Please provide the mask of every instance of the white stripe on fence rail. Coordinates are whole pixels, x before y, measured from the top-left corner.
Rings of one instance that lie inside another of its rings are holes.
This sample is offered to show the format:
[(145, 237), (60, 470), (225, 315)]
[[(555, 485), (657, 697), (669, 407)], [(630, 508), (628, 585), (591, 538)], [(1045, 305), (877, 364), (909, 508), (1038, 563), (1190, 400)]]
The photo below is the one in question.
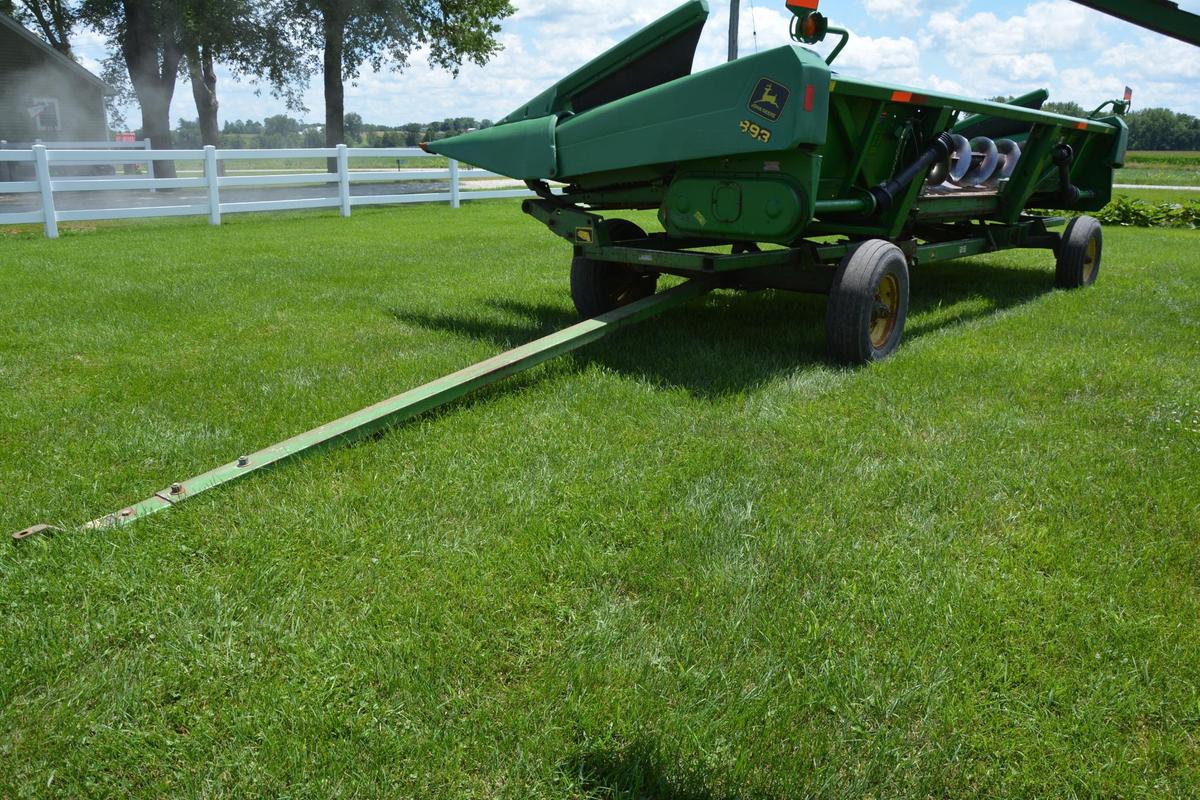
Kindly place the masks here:
[[(31, 194), (40, 196), (40, 210), (0, 213), (0, 224), (43, 223), (47, 238), (57, 238), (57, 222), (197, 215), (208, 215), (210, 224), (218, 225), (224, 213), (317, 208), (340, 208), (341, 216), (350, 216), (352, 207), (387, 204), (445, 202), (455, 209), (465, 200), (534, 196), (528, 189), (507, 189), (463, 191), (462, 178), (504, 178), (490, 171), (463, 168), (451, 158), (448, 169), (400, 168), (399, 159), (436, 157), (417, 148), (353, 148), (347, 147), (262, 150), (219, 150), (215, 149), (158, 151), (150, 150), (57, 149), (53, 144), (34, 144), (29, 150), (0, 149), (0, 166), (7, 165), (7, 175), (15, 175), (19, 164), (32, 163), (34, 180), (0, 180), (0, 194)], [(183, 204), (77, 209), (55, 209), (55, 192), (162, 190), (168, 189), (205, 189), (205, 195), (196, 202)], [(220, 176), (218, 161), (275, 160), (299, 158), (332, 159), (338, 168), (333, 172)], [(336, 184), (337, 196), (247, 201), (221, 201), (221, 188), (317, 186)], [(366, 195), (351, 195), (352, 185), (416, 180), (449, 181), (448, 192)], [(150, 177), (51, 176), (54, 165), (123, 165), (133, 163), (146, 163)], [(154, 161), (201, 162), (201, 177), (156, 178), (153, 169)], [(350, 158), (397, 158), (397, 172), (375, 169), (355, 171), (349, 168)]]

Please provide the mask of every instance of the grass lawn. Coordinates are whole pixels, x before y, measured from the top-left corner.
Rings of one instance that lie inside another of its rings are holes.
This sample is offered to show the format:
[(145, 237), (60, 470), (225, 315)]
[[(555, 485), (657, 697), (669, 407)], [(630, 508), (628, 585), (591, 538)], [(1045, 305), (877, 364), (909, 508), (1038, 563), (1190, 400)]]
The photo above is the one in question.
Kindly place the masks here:
[[(65, 535), (0, 548), (0, 798), (34, 796), (662, 798), (1194, 796), (1200, 781), (1200, 276), (1197, 231), (1109, 230), (1100, 284), (1080, 292), (1052, 291), (1052, 256), (1017, 251), (915, 270), (907, 342), (893, 359), (863, 370), (836, 370), (823, 361), (824, 299), (776, 293), (716, 294), (374, 439), (263, 474), (117, 532)], [(252, 450), (571, 323), (566, 246), (504, 201), (442, 206), (358, 209), (350, 220), (324, 213), (232, 216), (218, 229), (196, 220), (70, 226), (53, 242), (34, 229), (0, 236), (0, 531), (43, 521), (74, 525)]]

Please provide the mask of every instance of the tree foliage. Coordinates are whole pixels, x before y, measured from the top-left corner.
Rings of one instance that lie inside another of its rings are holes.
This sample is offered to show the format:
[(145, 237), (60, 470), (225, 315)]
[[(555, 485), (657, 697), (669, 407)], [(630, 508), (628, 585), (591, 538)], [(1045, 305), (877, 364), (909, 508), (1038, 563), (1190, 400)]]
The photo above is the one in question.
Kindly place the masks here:
[(218, 144), (216, 63), (224, 64), (235, 76), (252, 78), (266, 83), (273, 95), (283, 100), (289, 109), (302, 110), (301, 93), (310, 73), (310, 63), (305, 54), (302, 41), (293, 35), (289, 26), (279, 24), (279, 18), (284, 9), (280, 0), (186, 0), (183, 16), (185, 62), (205, 144)]
[(1178, 113), (1165, 108), (1148, 108), (1132, 112), (1125, 117), (1130, 127), (1130, 149), (1139, 150), (1200, 150), (1200, 119), (1188, 114)]
[[(158, 150), (173, 146), (168, 114), (180, 72), (188, 73), (199, 116), (202, 141), (206, 144), (217, 144), (216, 63), (224, 63), (236, 74), (260, 78), (291, 106), (297, 106), (309, 65), (300, 40), (292, 37), (287, 26), (278, 24), (282, 0), (82, 0), (79, 18), (107, 37), (125, 75), (106, 64), (105, 78), (135, 98), (142, 114), (142, 128)], [(162, 166), (163, 174), (170, 174), (169, 162)]]
[(33, 28), (55, 49), (64, 55), (72, 56), (70, 40), (79, 18), (79, 4), (66, 0), (1, 0), (0, 5), (0, 13), (7, 13), (25, 26)]
[(324, 87), (326, 144), (331, 147), (344, 142), (344, 82), (357, 78), (364, 63), (377, 70), (387, 63), (401, 70), (408, 66), (411, 53), (422, 48), (430, 66), (456, 72), (465, 61), (483, 65), (502, 47), (495, 36), (500, 30), (499, 21), (515, 11), (508, 0), (286, 0), (291, 4), (289, 18), (304, 23), (304, 33), (314, 50), (320, 52)]

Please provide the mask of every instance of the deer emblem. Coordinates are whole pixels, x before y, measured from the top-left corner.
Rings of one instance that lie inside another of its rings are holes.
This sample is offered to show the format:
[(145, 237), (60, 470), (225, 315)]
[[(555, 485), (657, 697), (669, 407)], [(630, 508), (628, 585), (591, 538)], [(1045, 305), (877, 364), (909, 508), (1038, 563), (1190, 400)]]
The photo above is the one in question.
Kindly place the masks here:
[(758, 102), (778, 107), (778, 97), (774, 91), (774, 84), (767, 84), (763, 89), (762, 95)]

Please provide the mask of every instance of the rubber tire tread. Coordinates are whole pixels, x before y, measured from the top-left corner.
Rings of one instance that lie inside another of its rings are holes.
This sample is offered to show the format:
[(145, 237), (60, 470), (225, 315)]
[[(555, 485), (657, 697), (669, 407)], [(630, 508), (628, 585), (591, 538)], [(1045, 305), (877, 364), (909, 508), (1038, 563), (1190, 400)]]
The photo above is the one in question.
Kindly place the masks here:
[[(1081, 216), (1071, 220), (1064, 232), (1057, 252), (1055, 284), (1058, 288), (1075, 289), (1094, 284), (1098, 277), (1102, 265), (1103, 245), (1102, 227), (1098, 220), (1089, 216)], [(1095, 273), (1090, 282), (1085, 282), (1083, 274), (1083, 264), (1089, 242), (1094, 234), (1098, 239)]]
[[(826, 319), (827, 348), (829, 356), (834, 362), (846, 365), (858, 365), (882, 359), (894, 351), (902, 338), (909, 304), (909, 279), (906, 258), (898, 246), (886, 240), (870, 240), (860, 246), (842, 261), (835, 275), (828, 301)], [(895, 265), (900, 293), (897, 323), (889, 340), (883, 348), (876, 349), (871, 342), (869, 332), (871, 313), (874, 308), (876, 287), (888, 271), (889, 264)]]
[[(585, 257), (579, 256), (572, 259), (570, 278), (570, 291), (575, 308), (582, 318), (588, 319), (615, 309), (619, 304), (613, 302), (612, 297), (615, 281), (627, 278), (631, 269), (619, 264), (594, 261)], [(610, 222), (610, 235), (617, 241), (643, 238), (647, 235), (639, 226), (627, 220), (615, 219)], [(655, 292), (657, 285), (657, 274), (638, 274), (635, 279), (644, 284), (635, 295), (627, 299), (626, 303), (651, 296)]]

